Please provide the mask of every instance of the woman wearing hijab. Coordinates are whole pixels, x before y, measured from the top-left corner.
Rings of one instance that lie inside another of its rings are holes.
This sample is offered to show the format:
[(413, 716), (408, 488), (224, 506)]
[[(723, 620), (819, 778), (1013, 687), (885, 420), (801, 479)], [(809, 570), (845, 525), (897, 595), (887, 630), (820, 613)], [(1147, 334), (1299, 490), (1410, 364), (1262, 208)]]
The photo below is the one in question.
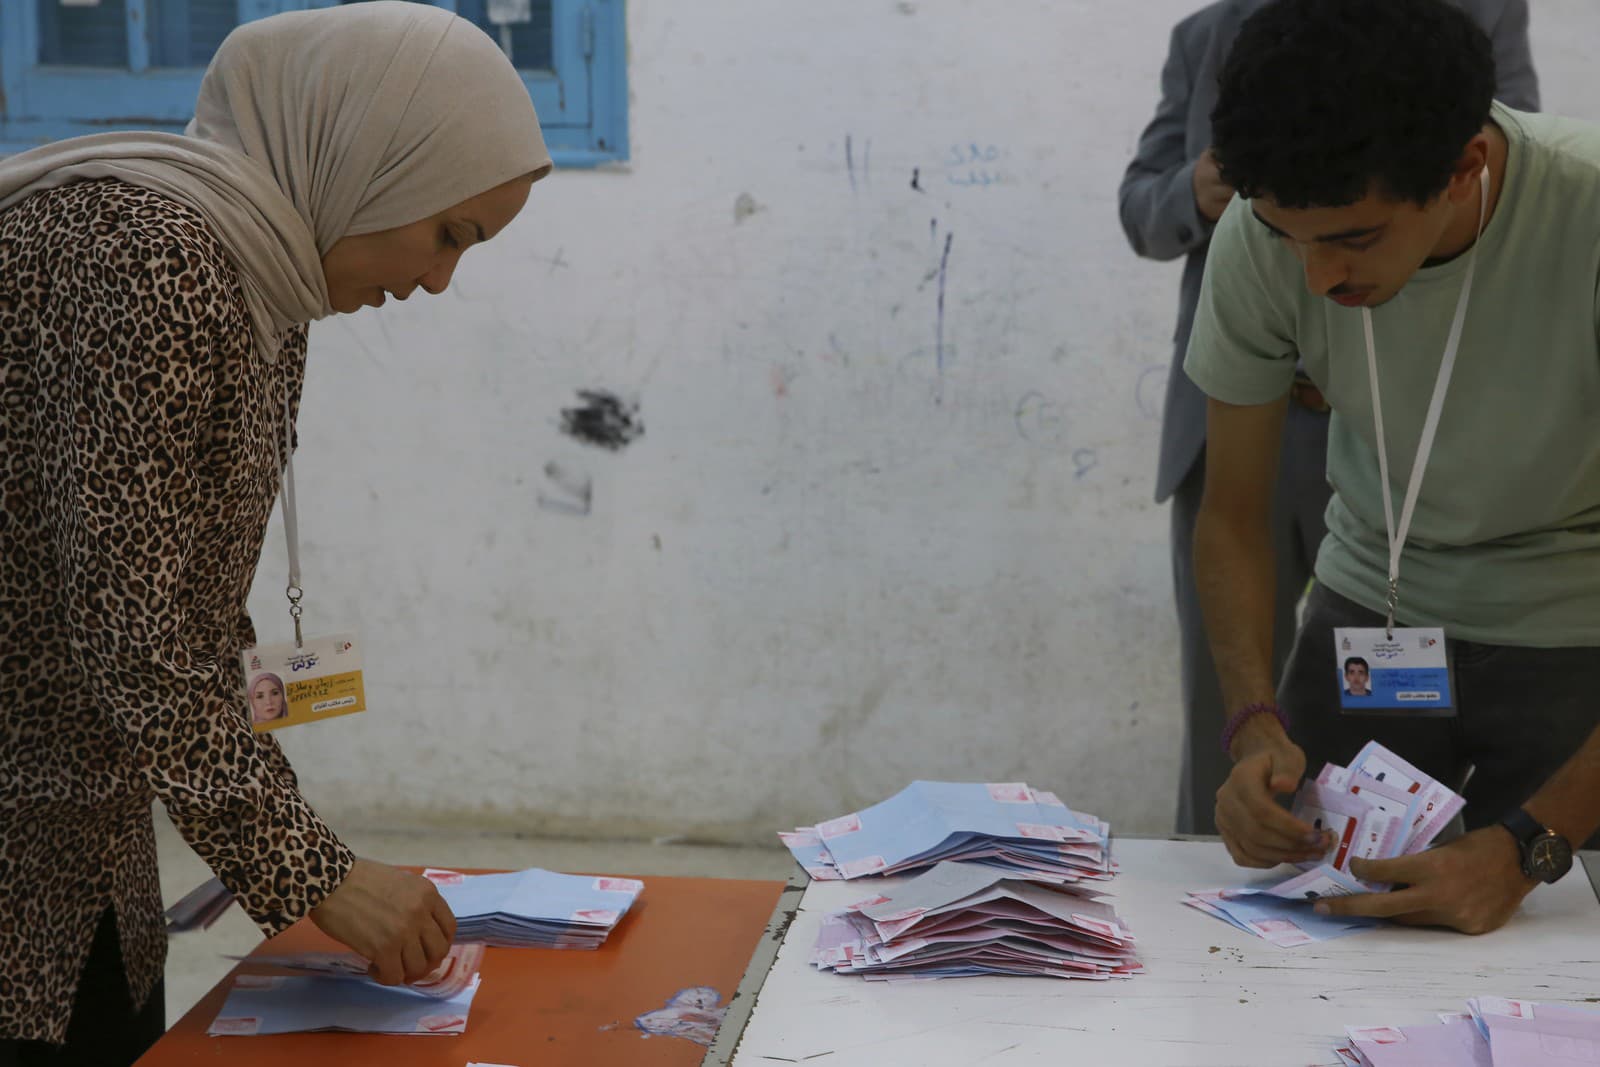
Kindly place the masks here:
[(283, 683), (277, 675), (269, 672), (263, 672), (255, 677), (250, 686), (248, 696), (253, 725), (260, 725), (272, 722), (287, 716), (288, 708)]
[(447, 952), (455, 920), (425, 879), (353, 855), (307, 805), (275, 740), (253, 732), (239, 673), (239, 651), (256, 643), (245, 606), (282, 469), (286, 422), (298, 406), (310, 320), (445, 288), (463, 252), (507, 226), (551, 165), (527, 90), (506, 58), (478, 28), (437, 8), (391, 0), (267, 18), (235, 30), (210, 64), (187, 135), (105, 134), (62, 142), (0, 162), (0, 1064), (130, 1064), (162, 1032), (165, 939), (150, 810), (158, 797), (186, 839), (268, 935), (308, 915), (331, 935), (372, 960), (375, 977), (388, 984), (423, 976)]

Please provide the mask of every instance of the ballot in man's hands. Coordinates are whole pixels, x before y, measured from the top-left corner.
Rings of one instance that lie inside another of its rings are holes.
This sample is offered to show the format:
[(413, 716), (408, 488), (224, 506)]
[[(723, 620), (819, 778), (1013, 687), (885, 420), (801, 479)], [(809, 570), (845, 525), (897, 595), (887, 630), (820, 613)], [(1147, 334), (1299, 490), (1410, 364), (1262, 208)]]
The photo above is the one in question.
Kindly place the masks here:
[(1293, 816), (1278, 803), (1274, 796), (1294, 793), (1306, 771), (1306, 755), (1270, 716), (1256, 716), (1247, 722), (1234, 741), (1235, 767), (1218, 792), (1215, 813), (1216, 825), (1233, 860), (1242, 867), (1271, 868), (1283, 863), (1313, 862), (1321, 858), (1332, 844), (1330, 835)]
[(1417, 854), (1382, 860), (1352, 860), (1350, 872), (1367, 883), (1392, 883), (1397, 887), (1389, 892), (1322, 900), (1315, 907), (1319, 913), (1340, 916), (1368, 916), (1392, 919), (1398, 923), (1449, 927), (1471, 935), (1489, 932), (1505, 924), (1526, 896), (1538, 884), (1523, 875), (1517, 843), (1503, 827), (1491, 826), (1469, 832), (1451, 843)]

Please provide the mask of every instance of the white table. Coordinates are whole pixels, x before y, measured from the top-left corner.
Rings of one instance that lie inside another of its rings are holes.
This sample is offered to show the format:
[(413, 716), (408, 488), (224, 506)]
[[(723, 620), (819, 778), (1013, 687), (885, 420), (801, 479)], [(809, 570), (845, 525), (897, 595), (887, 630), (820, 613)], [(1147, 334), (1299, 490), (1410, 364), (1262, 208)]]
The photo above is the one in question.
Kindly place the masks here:
[(1238, 1067), (1335, 1064), (1332, 1048), (1347, 1024), (1422, 1024), (1437, 1012), (1463, 1010), (1468, 996), (1493, 994), (1549, 1001), (1600, 998), (1600, 904), (1581, 864), (1558, 884), (1536, 890), (1506, 928), (1482, 937), (1390, 926), (1303, 948), (1279, 950), (1180, 903), (1185, 890), (1239, 885), (1249, 879), (1215, 842), (1118, 839), (1114, 850), (1123, 872), (1109, 886), (1115, 905), (1138, 939), (1146, 973), (1121, 982), (998, 977), (891, 983), (817, 972), (806, 962), (822, 917), (868, 895), (874, 881), (814, 882), (805, 891), (730, 1061), (736, 1067), (805, 1063), (820, 1067), (1009, 1067), (1022, 1064), (1190, 1067)]

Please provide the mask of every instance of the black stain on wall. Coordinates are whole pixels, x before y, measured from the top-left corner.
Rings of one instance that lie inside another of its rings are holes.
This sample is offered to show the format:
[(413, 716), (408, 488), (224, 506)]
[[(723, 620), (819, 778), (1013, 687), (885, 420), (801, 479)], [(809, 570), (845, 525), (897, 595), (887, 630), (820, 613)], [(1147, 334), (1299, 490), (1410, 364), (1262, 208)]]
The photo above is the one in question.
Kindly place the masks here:
[(644, 433), (644, 426), (639, 416), (639, 404), (626, 402), (613, 393), (603, 390), (578, 390), (579, 406), (563, 409), (561, 429), (565, 433), (583, 443), (615, 451), (625, 448)]

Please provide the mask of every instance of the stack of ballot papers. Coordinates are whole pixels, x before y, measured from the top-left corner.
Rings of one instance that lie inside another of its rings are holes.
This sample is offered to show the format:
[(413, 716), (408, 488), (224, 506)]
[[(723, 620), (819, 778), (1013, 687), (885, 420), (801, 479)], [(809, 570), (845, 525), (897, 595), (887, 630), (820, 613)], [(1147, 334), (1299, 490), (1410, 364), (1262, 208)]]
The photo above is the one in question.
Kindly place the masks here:
[(165, 912), (166, 930), (169, 936), (173, 934), (208, 929), (233, 904), (233, 897), (219, 879), (213, 878), (188, 893)]
[(1098, 979), (1130, 976), (1143, 970), (1133, 953), (1134, 937), (1118, 919), (1113, 909), (1088, 888), (1006, 877), (994, 868), (974, 863), (946, 861), (919, 876), (825, 918), (810, 963), (821, 970), (882, 980), (1003, 975)]
[[(370, 975), (370, 961), (355, 952), (301, 952), (277, 954), (261, 953), (243, 957), (233, 956), (227, 957), (247, 964), (277, 968), (302, 974), (368, 980)], [(457, 943), (452, 945), (444, 960), (429, 975), (405, 986), (408, 990), (438, 999), (450, 999), (465, 990), (477, 977), (482, 962), (484, 947), (481, 943)]]
[(1293, 800), (1292, 814), (1315, 828), (1332, 832), (1332, 843), (1323, 858), (1299, 865), (1303, 873), (1285, 880), (1276, 878), (1238, 888), (1191, 891), (1184, 902), (1280, 947), (1293, 947), (1356, 932), (1376, 925), (1371, 919), (1318, 916), (1311, 908), (1317, 899), (1387, 890), (1387, 885), (1364, 882), (1349, 872), (1352, 859), (1387, 859), (1424, 851), (1463, 807), (1464, 799), (1376, 742), (1368, 742), (1348, 768), (1326, 764), (1316, 779), (1305, 782)]
[(455, 1034), (464, 1032), (471, 1004), (479, 985), (482, 944), (455, 944), (440, 965), (424, 979), (407, 986), (382, 986), (368, 976), (369, 961), (354, 953), (316, 952), (246, 957), (245, 964), (293, 971), (293, 975), (240, 974), (208, 1032), (215, 1036), (243, 1036), (322, 1031), (339, 1031), (381, 1034)]
[(1538, 1065), (1600, 1062), (1600, 1013), (1567, 1005), (1484, 997), (1469, 1000), (1467, 1014), (1440, 1014), (1438, 1023), (1404, 1027), (1376, 1026), (1346, 1027), (1347, 1041), (1334, 1052), (1346, 1067), (1534, 1067)]
[(645, 883), (628, 878), (567, 875), (536, 868), (506, 874), (466, 875), (453, 871), (429, 868), (423, 874), (433, 882), (457, 919), (456, 941), (480, 942), (500, 948), (541, 947), (568, 949), (594, 949), (602, 945), (636, 900)]
[(908, 873), (950, 860), (982, 864), (1012, 877), (1061, 883), (1110, 878), (1117, 869), (1110, 856), (1110, 826), (1094, 816), (1072, 811), (1055, 794), (1020, 783), (956, 783), (916, 781), (895, 796), (871, 807), (820, 824), (778, 834), (811, 878), (822, 880)]

